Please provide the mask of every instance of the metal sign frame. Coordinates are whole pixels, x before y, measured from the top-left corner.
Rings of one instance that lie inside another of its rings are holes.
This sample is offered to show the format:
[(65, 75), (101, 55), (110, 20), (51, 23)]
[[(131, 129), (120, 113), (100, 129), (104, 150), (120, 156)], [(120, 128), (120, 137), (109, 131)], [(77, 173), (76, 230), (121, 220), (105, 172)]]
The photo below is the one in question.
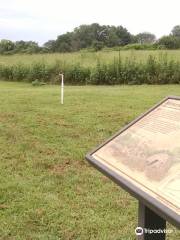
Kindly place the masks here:
[(158, 107), (163, 103), (169, 99), (180, 100), (180, 97), (173, 96), (169, 96), (164, 99), (134, 120), (124, 127), (114, 135), (106, 141), (97, 147), (86, 155), (86, 159), (97, 169), (108, 177), (112, 180), (118, 185), (124, 189), (146, 206), (161, 217), (174, 225), (178, 228), (180, 228), (180, 215), (169, 208), (164, 204), (148, 194), (144, 191), (133, 184), (126, 179), (119, 175), (111, 169), (108, 168), (108, 167), (101, 163), (92, 156), (95, 152), (115, 138), (141, 119)]

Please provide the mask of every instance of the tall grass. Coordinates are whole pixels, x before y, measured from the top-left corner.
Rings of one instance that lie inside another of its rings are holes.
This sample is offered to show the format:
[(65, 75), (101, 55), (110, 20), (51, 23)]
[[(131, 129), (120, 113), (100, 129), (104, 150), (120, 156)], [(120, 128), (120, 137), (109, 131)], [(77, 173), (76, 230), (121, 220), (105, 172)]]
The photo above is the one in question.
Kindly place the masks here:
[[(119, 57), (119, 51), (114, 51), (109, 49), (97, 52), (83, 51), (81, 51), (73, 53), (65, 53), (43, 54), (34, 54), (30, 55), (26, 54), (17, 54), (9, 56), (0, 55), (0, 64), (13, 65), (18, 63), (21, 64), (25, 64), (27, 65), (38, 62), (44, 62), (48, 64), (53, 64), (57, 61), (65, 62), (67, 64), (75, 63), (79, 63), (84, 66), (95, 66), (98, 60), (102, 62), (109, 63), (111, 63), (114, 59)], [(125, 51), (121, 51), (120, 53), (122, 60), (123, 61), (130, 57), (130, 59), (135, 58), (137, 62), (138, 61), (146, 61), (150, 54), (151, 55), (155, 57), (158, 58), (162, 55), (167, 54), (168, 59), (171, 60), (180, 60), (180, 50), (141, 50), (135, 51), (137, 50), (127, 50)]]
[(168, 54), (162, 54), (158, 56), (152, 55), (147, 56), (147, 58), (142, 61), (139, 61), (136, 56), (127, 57), (123, 58), (120, 53), (109, 61), (105, 61), (101, 58), (99, 58), (97, 54), (93, 64), (85, 64), (81, 61), (76, 60), (71, 62), (69, 61), (57, 60), (53, 62), (48, 62), (43, 60), (26, 63), (16, 63), (12, 64), (0, 63), (0, 78), (5, 80), (18, 81), (25, 81), (29, 82), (33, 81), (37, 79), (49, 83), (56, 83), (59, 81), (58, 74), (60, 71), (64, 72), (65, 76), (66, 83), (75, 85), (94, 84), (106, 84), (110, 85), (117, 84), (157, 84), (180, 83), (180, 62), (176, 59), (169, 58)]

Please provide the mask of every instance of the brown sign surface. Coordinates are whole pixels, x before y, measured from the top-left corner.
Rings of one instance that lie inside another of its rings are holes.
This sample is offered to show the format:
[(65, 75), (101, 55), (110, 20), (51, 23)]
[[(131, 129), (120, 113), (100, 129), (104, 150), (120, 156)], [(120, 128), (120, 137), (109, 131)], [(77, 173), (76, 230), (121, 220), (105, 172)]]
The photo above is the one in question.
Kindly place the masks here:
[(168, 98), (163, 102), (151, 111), (150, 111), (137, 121), (136, 121), (111, 140), (106, 143), (91, 154), (91, 157), (128, 181), (130, 183), (143, 191), (177, 214), (180, 214), (180, 100), (178, 99)]

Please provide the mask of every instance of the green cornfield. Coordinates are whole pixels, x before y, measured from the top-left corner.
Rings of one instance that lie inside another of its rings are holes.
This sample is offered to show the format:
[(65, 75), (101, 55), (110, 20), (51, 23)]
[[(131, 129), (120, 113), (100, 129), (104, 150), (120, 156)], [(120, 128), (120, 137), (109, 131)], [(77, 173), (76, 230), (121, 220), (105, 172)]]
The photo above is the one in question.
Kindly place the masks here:
[(161, 50), (137, 51), (137, 50), (120, 51), (105, 50), (100, 52), (95, 52), (81, 51), (76, 53), (54, 54), (40, 54), (24, 55), (0, 56), (0, 78), (8, 81), (23, 81), (30, 82), (37, 80), (49, 83), (55, 83), (59, 82), (58, 73), (62, 71), (65, 75), (66, 84), (80, 85), (93, 84), (100, 85), (104, 84), (108, 85), (121, 84), (164, 84), (173, 83), (177, 84), (180, 83), (180, 50), (167, 51)]

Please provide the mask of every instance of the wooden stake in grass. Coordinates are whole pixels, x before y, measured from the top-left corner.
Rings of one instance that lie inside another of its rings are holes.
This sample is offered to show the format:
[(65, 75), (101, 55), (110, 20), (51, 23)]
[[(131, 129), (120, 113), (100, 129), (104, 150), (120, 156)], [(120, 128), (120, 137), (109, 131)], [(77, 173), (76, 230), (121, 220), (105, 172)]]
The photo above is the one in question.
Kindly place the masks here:
[(64, 102), (64, 74), (63, 73), (59, 73), (59, 76), (61, 76), (61, 104), (65, 103)]

